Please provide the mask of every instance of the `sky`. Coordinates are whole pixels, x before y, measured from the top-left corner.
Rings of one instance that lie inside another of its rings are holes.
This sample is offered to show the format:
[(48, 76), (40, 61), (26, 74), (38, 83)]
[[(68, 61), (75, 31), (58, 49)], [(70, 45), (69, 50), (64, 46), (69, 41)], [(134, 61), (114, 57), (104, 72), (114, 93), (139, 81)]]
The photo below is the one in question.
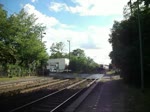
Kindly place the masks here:
[(50, 55), (50, 46), (54, 43), (59, 42), (63, 42), (65, 45), (65, 53), (69, 52), (69, 44), (66, 40), (70, 40), (71, 50), (72, 51), (75, 49), (79, 48), (84, 50), (87, 56), (91, 57), (96, 62), (100, 64), (109, 64), (111, 61), (109, 57), (109, 54), (112, 50), (111, 44), (108, 42), (110, 31), (112, 27), (114, 21), (121, 21), (123, 18), (123, 7), (127, 4), (128, 0), (0, 0), (0, 4), (4, 4), (3, 8), (8, 12), (8, 15), (12, 14), (17, 13), (23, 8), (29, 14), (33, 14), (39, 19), (37, 19), (37, 23), (42, 23), (46, 28), (45, 32), (43, 34), (44, 38), (43, 39), (43, 43), (44, 41), (47, 49), (47, 51)]

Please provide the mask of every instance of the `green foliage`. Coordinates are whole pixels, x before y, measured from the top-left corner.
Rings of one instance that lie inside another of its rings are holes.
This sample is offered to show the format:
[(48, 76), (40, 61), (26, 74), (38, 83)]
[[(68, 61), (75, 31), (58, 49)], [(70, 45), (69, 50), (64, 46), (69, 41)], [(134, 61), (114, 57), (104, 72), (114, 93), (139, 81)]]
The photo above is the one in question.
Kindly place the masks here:
[(85, 54), (83, 50), (81, 49), (75, 49), (72, 53), (73, 56), (80, 57), (85, 57)]
[[(138, 86), (140, 85), (140, 61), (139, 42), (138, 27), (137, 6), (137, 2), (133, 2), (135, 3), (132, 3), (132, 14), (130, 14), (130, 16), (124, 20), (120, 21), (122, 22), (117, 22), (115, 21), (112, 29), (109, 41), (112, 44), (113, 50), (110, 54), (110, 56), (114, 65), (121, 70), (121, 74), (126, 82)], [(150, 22), (150, 7), (147, 7), (147, 5), (141, 5), (140, 10), (140, 18), (142, 33), (143, 52), (144, 68), (144, 73), (145, 83), (148, 87), (148, 79), (150, 78), (148, 75), (150, 72), (149, 65), (150, 61), (149, 56), (150, 58), (150, 49), (149, 51), (150, 43), (149, 45), (150, 39), (150, 28), (149, 30)], [(147, 0), (140, 0), (140, 4), (143, 1), (145, 4)]]
[[(94, 62), (94, 60), (89, 57), (86, 57), (85, 52), (84, 54), (84, 50), (80, 49), (76, 49), (71, 52), (70, 53), (70, 59), (69, 68), (72, 72), (85, 73), (90, 73), (97, 72), (99, 66), (98, 64)], [(66, 54), (62, 51), (64, 51), (64, 44), (61, 42), (57, 43), (53, 43), (51, 47), (50, 48), (51, 54), (50, 58), (68, 58), (69, 56), (69, 54)]]
[(8, 73), (8, 75), (13, 75), (21, 76), (18, 74), (13, 73), (12, 69), (16, 68), (20, 69), (24, 72), (19, 74), (23, 75), (27, 74), (27, 70), (29, 73), (30, 69), (29, 65), (32, 65), (34, 62), (34, 69), (41, 65), (38, 63), (41, 62), (46, 62), (47, 58), (48, 60), (48, 55), (45, 48), (44, 43), (41, 42), (41, 38), (42, 36), (41, 32), (42, 32), (46, 29), (40, 24), (36, 24), (36, 19), (34, 15), (29, 15), (23, 10), (22, 10), (17, 14), (10, 15), (10, 17), (7, 17), (7, 13), (0, 7), (0, 32), (0, 61), (3, 66), (9, 71), (11, 70), (11, 74)]
[(63, 42), (59, 42), (57, 43), (53, 43), (51, 47), (50, 48), (51, 55), (50, 58), (63, 58), (64, 56), (64, 51), (63, 53), (64, 49), (65, 46)]
[(70, 61), (69, 70), (70, 68), (73, 72), (86, 73), (92, 73), (96, 72), (95, 73), (99, 71), (97, 71), (99, 67), (99, 66), (98, 64), (94, 62), (94, 60), (89, 57), (86, 57), (84, 51), (85, 50), (79, 49), (75, 49), (75, 51), (74, 49), (72, 53), (71, 51), (71, 55), (70, 59), (71, 57)]

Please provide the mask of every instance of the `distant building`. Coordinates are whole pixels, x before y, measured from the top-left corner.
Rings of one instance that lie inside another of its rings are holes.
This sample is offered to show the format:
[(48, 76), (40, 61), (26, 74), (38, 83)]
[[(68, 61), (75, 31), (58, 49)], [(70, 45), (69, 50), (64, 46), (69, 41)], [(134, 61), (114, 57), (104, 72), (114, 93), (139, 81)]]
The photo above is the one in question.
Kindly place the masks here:
[(47, 63), (47, 69), (51, 72), (63, 72), (69, 70), (67, 69), (69, 65), (69, 59), (65, 58), (58, 58), (56, 59), (49, 59)]
[(109, 65), (103, 65), (104, 69), (108, 70), (109, 69)]

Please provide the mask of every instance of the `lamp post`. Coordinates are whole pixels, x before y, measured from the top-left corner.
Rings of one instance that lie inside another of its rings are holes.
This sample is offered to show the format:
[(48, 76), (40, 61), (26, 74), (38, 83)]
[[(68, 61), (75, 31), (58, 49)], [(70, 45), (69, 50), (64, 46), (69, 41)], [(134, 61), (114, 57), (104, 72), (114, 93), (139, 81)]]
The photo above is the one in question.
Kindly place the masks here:
[(45, 31), (44, 33), (41, 32), (41, 41), (42, 43), (42, 38), (43, 38), (42, 34), (44, 34), (46, 35)]
[(67, 41), (69, 44), (69, 64), (70, 62), (70, 40), (67, 40)]
[(143, 65), (143, 57), (142, 44), (142, 40), (141, 29), (140, 16), (140, 11), (139, 4), (139, 0), (137, 0), (138, 6), (138, 22), (139, 36), (139, 40), (140, 54), (140, 62), (141, 76), (141, 89), (143, 92), (144, 88), (144, 78)]
[(69, 61), (70, 59), (70, 40), (67, 40), (67, 41), (69, 44)]

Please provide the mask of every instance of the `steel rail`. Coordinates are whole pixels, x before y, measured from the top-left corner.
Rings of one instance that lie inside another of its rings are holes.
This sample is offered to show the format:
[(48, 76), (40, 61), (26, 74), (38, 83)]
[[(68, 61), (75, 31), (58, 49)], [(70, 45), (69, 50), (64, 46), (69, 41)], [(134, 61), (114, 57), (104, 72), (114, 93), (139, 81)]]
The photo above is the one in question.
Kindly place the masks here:
[[(85, 88), (82, 88), (82, 89), (78, 91), (71, 96), (63, 102), (49, 112), (58, 112), (60, 108), (64, 105), (69, 101), (71, 100), (83, 91), (84, 91)], [(86, 87), (89, 87), (97, 81), (97, 79), (94, 80), (87, 85)], [(83, 82), (84, 82), (84, 81), (83, 80)]]
[(9, 86), (9, 88), (4, 88), (0, 90), (0, 94), (5, 93), (16, 91), (20, 91), (20, 93), (24, 93), (24, 91), (26, 91), (30, 90), (34, 88), (37, 88), (38, 85), (38, 87), (42, 86), (50, 84), (48, 83), (53, 83), (59, 80), (49, 80), (49, 81), (37, 83), (33, 84), (35, 83), (22, 85), (17, 86), (14, 88), (11, 87), (11, 90)]
[(72, 85), (61, 89), (52, 93), (38, 99), (28, 103), (24, 105), (18, 107), (11, 110), (10, 112), (15, 112), (20, 110), (31, 105), (36, 103), (49, 97), (62, 91), (66, 89), (72, 88), (70, 87), (72, 86), (73, 87), (86, 81), (88, 79), (85, 79)]

